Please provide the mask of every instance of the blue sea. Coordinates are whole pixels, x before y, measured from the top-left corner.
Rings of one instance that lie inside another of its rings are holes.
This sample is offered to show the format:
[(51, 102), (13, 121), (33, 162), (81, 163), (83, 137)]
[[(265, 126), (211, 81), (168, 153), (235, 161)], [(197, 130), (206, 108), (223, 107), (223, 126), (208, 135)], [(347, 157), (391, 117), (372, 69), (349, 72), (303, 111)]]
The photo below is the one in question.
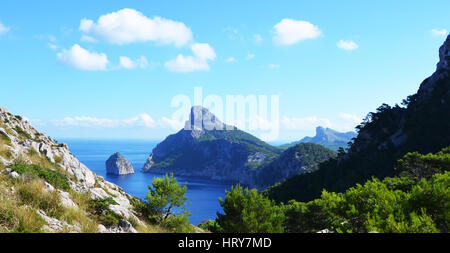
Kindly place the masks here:
[[(148, 187), (151, 183), (153, 178), (164, 176), (159, 174), (145, 173), (141, 173), (140, 171), (151, 152), (158, 142), (154, 141), (128, 140), (86, 140), (60, 139), (57, 141), (67, 143), (70, 150), (77, 158), (94, 172), (109, 181), (118, 185), (131, 195), (144, 199), (148, 191)], [(225, 198), (225, 190), (230, 190), (231, 185), (221, 182), (206, 179), (189, 177), (183, 177), (175, 175), (178, 181), (182, 185), (187, 182), (187, 192), (185, 196), (188, 198), (186, 202), (186, 209), (192, 213), (190, 220), (192, 224), (196, 225), (207, 219), (216, 219), (216, 213), (222, 210), (218, 201), (219, 197)], [(114, 152), (119, 152), (127, 158), (133, 165), (135, 173), (130, 175), (116, 176), (106, 174), (105, 162)]]

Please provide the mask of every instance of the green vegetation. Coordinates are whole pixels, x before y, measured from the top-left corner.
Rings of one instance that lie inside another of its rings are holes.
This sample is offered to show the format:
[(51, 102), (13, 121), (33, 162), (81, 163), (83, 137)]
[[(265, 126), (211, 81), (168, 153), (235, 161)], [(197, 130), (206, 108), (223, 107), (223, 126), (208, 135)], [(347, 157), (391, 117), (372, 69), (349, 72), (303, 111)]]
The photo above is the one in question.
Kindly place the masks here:
[(219, 199), (220, 205), (222, 206), (224, 214), (218, 213), (217, 226), (213, 227), (212, 226), (208, 227), (221, 230), (213, 232), (229, 232), (252, 233), (279, 233), (283, 232), (283, 225), (284, 215), (280, 207), (276, 206), (275, 202), (270, 200), (258, 193), (256, 189), (249, 190), (247, 187), (244, 191), (241, 186), (237, 185), (236, 187), (232, 187), (231, 190), (226, 192), (225, 200)]
[[(206, 131), (199, 137), (192, 142), (187, 142), (185, 138), (192, 138), (190, 131), (182, 130), (176, 134), (167, 137), (163, 142), (158, 145), (157, 149), (161, 150), (164, 155), (160, 156), (154, 156), (152, 168), (159, 169), (172, 169), (195, 170), (203, 168), (209, 164), (216, 162), (224, 155), (220, 150), (224, 143), (230, 143), (234, 147), (229, 151), (230, 155), (234, 157), (232, 167), (247, 166), (251, 168), (256, 168), (252, 163), (247, 164), (247, 156), (257, 152), (264, 154), (269, 160), (276, 157), (283, 151), (276, 147), (270, 145), (252, 135), (240, 130), (236, 129), (234, 130), (216, 130)], [(202, 155), (199, 157), (199, 148), (203, 150), (209, 150), (212, 152), (207, 155)]]
[(11, 159), (13, 156), (12, 152), (7, 148), (9, 147), (6, 147), (11, 145), (11, 140), (5, 133), (1, 132), (0, 133), (0, 156), (1, 156), (7, 159)]
[(0, 145), (11, 145), (11, 140), (5, 133), (1, 132), (0, 133)]
[(284, 180), (288, 177), (291, 177), (297, 174), (304, 173), (309, 173), (317, 170), (320, 163), (337, 156), (337, 153), (318, 144), (310, 143), (300, 143), (286, 150), (276, 159), (266, 165), (262, 165), (259, 169), (260, 171), (256, 183), (262, 186), (267, 186), (272, 185), (276, 182), (280, 182)]
[(185, 184), (182, 188), (172, 174), (168, 175), (167, 174), (162, 178), (154, 178), (152, 181), (152, 186), (148, 186), (149, 190), (145, 199), (148, 200), (140, 208), (143, 213), (152, 221), (157, 223), (170, 230), (176, 232), (194, 232), (194, 231), (187, 217), (191, 214), (185, 210), (184, 203), (188, 199), (184, 196), (187, 190), (187, 186)]
[(215, 130), (209, 131), (203, 134), (197, 141), (210, 141), (224, 139), (234, 143), (244, 144), (248, 147), (251, 152), (256, 152), (256, 151), (264, 153), (270, 155), (275, 155), (281, 153), (282, 150), (276, 147), (272, 146), (252, 135), (241, 130), (236, 129), (232, 130)]
[(96, 220), (100, 223), (106, 226), (111, 226), (117, 224), (119, 219), (123, 218), (122, 217), (113, 212), (109, 207), (109, 205), (115, 205), (119, 204), (110, 197), (107, 198), (99, 199), (91, 199), (89, 203), (89, 210), (93, 213)]
[(319, 198), (306, 202), (299, 202), (292, 200), (285, 204), (281, 203), (276, 205), (265, 197), (271, 192), (258, 193), (254, 190), (246, 190), (243, 195), (239, 185), (227, 194), (225, 201), (219, 200), (226, 214), (219, 214), (215, 222), (209, 222), (202, 225), (205, 229), (215, 232), (268, 232), (262, 228), (254, 229), (259, 226), (274, 227), (285, 232), (302, 232), (306, 233), (315, 232), (325, 229), (338, 232), (366, 232), (401, 233), (426, 233), (443, 232), (448, 233), (450, 229), (450, 148), (445, 148), (438, 153), (422, 155), (416, 152), (407, 154), (399, 159), (397, 169), (399, 176), (386, 178), (382, 180), (373, 178), (362, 185), (358, 184), (342, 193), (329, 192), (324, 190)]
[(53, 157), (56, 164), (57, 164), (61, 163), (62, 159), (62, 156), (55, 156)]
[(20, 174), (26, 174), (36, 176), (43, 179), (53, 186), (66, 191), (70, 189), (70, 185), (67, 176), (57, 171), (41, 167), (41, 166), (33, 164), (34, 165), (28, 165), (19, 163), (11, 166), (12, 170), (17, 172)]
[(14, 129), (19, 135), (20, 136), (24, 138), (25, 139), (30, 139), (31, 141), (32, 137), (19, 126), (16, 126)]
[(6, 232), (15, 233), (26, 233), (41, 232), (45, 222), (36, 212), (36, 211), (30, 208), (19, 207), (15, 201), (8, 198), (4, 198), (2, 195), (0, 198), (0, 232), (2, 233)]
[(286, 202), (292, 199), (299, 201), (309, 201), (320, 197), (323, 189), (334, 192), (343, 192), (358, 183), (362, 184), (373, 177), (381, 179), (388, 177), (398, 176), (400, 170), (394, 170), (397, 160), (409, 152), (434, 153), (450, 145), (450, 136), (448, 132), (450, 124), (450, 76), (435, 81), (432, 91), (428, 94), (420, 93), (410, 96), (402, 102), (403, 106), (396, 105), (392, 107), (386, 104), (381, 105), (374, 113), (369, 113), (362, 123), (357, 128), (359, 133), (346, 152), (341, 152), (337, 159), (332, 159), (320, 165), (319, 169), (315, 172), (296, 176), (287, 180), (283, 183), (273, 187), (268, 191), (270, 198), (280, 201)]

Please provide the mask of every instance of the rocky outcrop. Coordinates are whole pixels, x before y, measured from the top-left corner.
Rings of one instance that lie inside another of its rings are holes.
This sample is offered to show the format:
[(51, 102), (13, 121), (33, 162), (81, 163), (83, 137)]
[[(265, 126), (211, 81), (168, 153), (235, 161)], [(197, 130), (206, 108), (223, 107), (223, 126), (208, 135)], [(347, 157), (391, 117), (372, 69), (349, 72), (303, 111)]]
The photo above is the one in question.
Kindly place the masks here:
[(289, 147), (301, 143), (305, 143), (309, 142), (312, 143), (319, 144), (327, 148), (334, 150), (338, 150), (339, 147), (347, 148), (348, 144), (352, 138), (356, 137), (356, 133), (352, 131), (346, 132), (339, 132), (329, 128), (326, 128), (319, 126), (316, 129), (316, 135), (313, 137), (305, 137), (299, 141), (294, 142), (285, 147)]
[[(127, 220), (133, 220), (142, 225), (142, 223), (137, 216), (130, 202), (134, 197), (127, 194), (118, 186), (112, 183), (105, 181), (104, 178), (94, 173), (77, 159), (69, 150), (68, 146), (63, 143), (59, 143), (32, 127), (27, 120), (19, 116), (15, 116), (9, 112), (6, 108), (0, 106), (0, 148), (2, 148), (0, 155), (0, 165), (8, 169), (3, 170), (12, 177), (18, 178), (20, 176), (16, 171), (12, 171), (7, 167), (19, 161), (22, 163), (32, 164), (32, 159), (42, 158), (56, 164), (70, 175), (68, 179), (70, 186), (73, 191), (90, 195), (92, 199), (107, 198), (112, 198), (116, 204), (111, 204), (109, 207), (113, 212)], [(48, 232), (57, 232), (67, 225), (47, 216), (42, 212), (38, 213), (48, 222)], [(71, 198), (68, 192), (58, 190), (60, 197), (61, 205), (70, 208), (77, 208), (77, 206)], [(45, 188), (50, 191), (57, 190), (50, 184), (45, 181)], [(71, 230), (79, 231), (71, 227), (67, 227)]]
[(438, 80), (445, 78), (449, 76), (450, 68), (450, 35), (449, 35), (439, 50), (439, 61), (436, 66), (436, 71), (428, 78), (423, 81), (420, 86), (418, 93), (423, 97), (428, 97), (433, 91)]
[(122, 175), (133, 174), (134, 172), (133, 166), (131, 164), (126, 158), (119, 153), (118, 152), (109, 157), (109, 159), (105, 162), (107, 174), (118, 175)]
[(203, 107), (197, 106), (192, 107), (189, 119), (186, 123), (184, 128), (177, 133), (169, 136), (155, 147), (143, 168), (141, 172), (166, 173), (172, 172), (176, 175), (196, 176), (205, 177), (217, 180), (237, 182), (248, 185), (254, 185), (255, 172), (254, 168), (265, 162), (272, 160), (282, 151), (237, 128), (223, 123), (213, 114)]

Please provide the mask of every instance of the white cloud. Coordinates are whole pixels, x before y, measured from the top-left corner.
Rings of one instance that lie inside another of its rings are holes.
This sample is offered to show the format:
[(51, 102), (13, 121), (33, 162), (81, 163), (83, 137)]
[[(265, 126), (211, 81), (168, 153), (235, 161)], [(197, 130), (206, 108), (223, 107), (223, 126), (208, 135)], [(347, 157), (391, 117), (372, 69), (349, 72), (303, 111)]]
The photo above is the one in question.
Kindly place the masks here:
[(57, 55), (58, 60), (64, 64), (73, 68), (84, 70), (106, 70), (106, 67), (109, 62), (105, 53), (98, 53), (92, 52), (92, 53), (76, 44), (69, 50), (63, 49)]
[(196, 43), (191, 46), (191, 48), (194, 54), (198, 59), (203, 60), (214, 60), (216, 57), (216, 55), (213, 48), (208, 44), (206, 43)]
[(350, 114), (346, 113), (340, 113), (339, 116), (340, 118), (355, 124), (358, 124), (362, 122), (362, 119), (361, 119), (355, 115)]
[(280, 65), (278, 64), (269, 64), (269, 68), (271, 69), (280, 68)]
[(120, 59), (120, 66), (121, 68), (130, 69), (141, 68), (145, 68), (148, 66), (148, 62), (145, 56), (142, 56), (137, 59), (134, 61), (129, 58), (125, 56), (121, 56)]
[(341, 40), (337, 43), (337, 47), (344, 50), (351, 51), (357, 49), (359, 47), (354, 41), (348, 40), (350, 41)]
[(447, 35), (448, 33), (449, 32), (445, 29), (433, 29), (430, 31), (432, 35), (437, 36), (441, 36), (443, 37)]
[(229, 58), (224, 61), (226, 62), (234, 62), (237, 60), (233, 57), (229, 57)]
[(100, 118), (85, 116), (67, 117), (62, 120), (55, 120), (51, 121), (54, 125), (59, 126), (65, 126), (88, 127), (110, 128), (121, 127), (143, 126), (142, 127), (152, 128), (156, 126), (155, 122), (149, 115), (144, 113), (132, 118), (124, 119), (116, 119)]
[(316, 26), (306, 21), (302, 21), (290, 19), (284, 19), (280, 22), (274, 26), (274, 31), (275, 35), (273, 38), (274, 43), (277, 45), (291, 45), (303, 40), (316, 38), (322, 34), (321, 30)]
[(159, 126), (163, 127), (164, 128), (171, 128), (177, 130), (178, 130), (184, 127), (185, 122), (181, 121), (179, 121), (165, 117), (162, 117), (159, 122)]
[(4, 24), (0, 22), (0, 35), (6, 34), (6, 33), (10, 31), (10, 27), (5, 26)]
[(216, 57), (214, 50), (209, 44), (203, 43), (196, 43), (191, 46), (191, 50), (193, 51), (194, 56), (186, 56), (179, 54), (176, 59), (169, 61), (165, 63), (165, 67), (170, 71), (175, 72), (181, 72), (183, 73), (197, 71), (209, 71), (210, 67), (207, 60), (214, 60)]
[(263, 39), (260, 34), (254, 34), (253, 36), (257, 44), (258, 43), (259, 44), (263, 42)]
[(248, 53), (246, 59), (246, 60), (250, 60), (254, 58), (256, 56), (254, 54)]
[(103, 40), (111, 43), (121, 45), (136, 42), (140, 42), (153, 41), (162, 44), (173, 44), (178, 47), (185, 45), (192, 40), (192, 31), (184, 23), (158, 17), (148, 18), (140, 12), (133, 9), (126, 8), (121, 10), (100, 16), (96, 22), (88, 19), (81, 20), (79, 30), (83, 32), (88, 36), (97, 40)]
[(165, 66), (169, 71), (174, 72), (185, 72), (204, 71), (208, 71), (210, 68), (207, 62), (198, 59), (191, 56), (184, 56), (180, 54), (181, 55), (178, 55), (176, 59), (169, 61), (165, 63)]
[(83, 34), (80, 40), (81, 40), (81, 41), (94, 43), (98, 42), (96, 39), (90, 36), (84, 35)]
[(301, 118), (289, 117), (284, 116), (281, 120), (281, 126), (286, 129), (291, 130), (312, 130), (314, 129), (318, 126), (330, 127), (331, 123), (329, 119), (323, 118), (319, 118), (314, 116), (310, 117)]

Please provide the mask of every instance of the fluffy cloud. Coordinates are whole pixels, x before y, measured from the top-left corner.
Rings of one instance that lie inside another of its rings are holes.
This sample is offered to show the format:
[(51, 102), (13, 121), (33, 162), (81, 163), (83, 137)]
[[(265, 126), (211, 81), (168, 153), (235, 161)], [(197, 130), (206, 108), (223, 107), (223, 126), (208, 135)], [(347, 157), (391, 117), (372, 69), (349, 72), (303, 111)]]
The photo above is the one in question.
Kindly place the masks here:
[(324, 118), (310, 117), (301, 118), (289, 117), (284, 116), (281, 120), (281, 126), (286, 129), (291, 130), (311, 130), (318, 126), (330, 127), (331, 123), (329, 119)]
[(248, 53), (246, 59), (246, 60), (250, 60), (254, 58), (256, 56), (254, 54)]
[(148, 62), (145, 56), (142, 56), (134, 61), (129, 58), (125, 56), (121, 56), (120, 59), (120, 66), (121, 68), (130, 69), (141, 68), (145, 68), (148, 66)]
[(116, 119), (100, 118), (84, 116), (72, 117), (67, 117), (62, 120), (53, 120), (52, 123), (58, 126), (66, 126), (89, 127), (112, 128), (118, 127), (143, 126), (143, 127), (152, 128), (156, 126), (155, 121), (147, 114), (142, 114), (133, 118), (125, 119)]
[(322, 34), (321, 30), (316, 26), (306, 21), (301, 21), (289, 19), (284, 19), (280, 22), (274, 26), (274, 31), (275, 35), (273, 38), (274, 43), (277, 45), (291, 45), (303, 40), (316, 38)]
[(208, 71), (210, 68), (207, 60), (214, 60), (216, 57), (214, 50), (209, 44), (205, 43), (196, 43), (191, 46), (191, 49), (194, 55), (195, 56), (186, 56), (179, 54), (176, 59), (169, 61), (165, 63), (165, 67), (170, 71), (175, 72), (182, 72), (187, 73), (185, 72), (202, 71)]
[(159, 17), (149, 18), (134, 9), (125, 8), (121, 10), (100, 16), (96, 22), (88, 19), (81, 20), (79, 30), (85, 33), (86, 38), (90, 38), (96, 40), (102, 40), (119, 45), (137, 42), (153, 41), (162, 44), (173, 44), (178, 47), (185, 45), (192, 40), (192, 31), (183, 23), (170, 20)]
[(81, 38), (81, 41), (93, 43), (99, 42), (97, 40), (92, 37), (85, 35), (84, 34)]
[(0, 35), (6, 34), (6, 33), (10, 31), (10, 28), (5, 26), (4, 24), (0, 22)]
[(226, 62), (234, 62), (237, 60), (233, 57), (229, 57), (229, 58), (224, 61)]
[(432, 35), (437, 36), (441, 36), (443, 37), (447, 35), (448, 33), (449, 32), (445, 29), (440, 29), (442, 30), (437, 29), (433, 29), (430, 31)]
[(57, 55), (58, 60), (64, 64), (71, 67), (82, 70), (106, 70), (106, 67), (109, 62), (107, 58), (106, 54), (102, 53), (89, 52), (89, 51), (83, 48), (76, 43), (72, 48), (68, 50), (64, 49), (60, 52)]
[(350, 114), (346, 113), (341, 113), (340, 112), (339, 117), (342, 119), (350, 122), (354, 124), (358, 124), (362, 122), (362, 119), (361, 119), (355, 115)]
[(159, 121), (158, 123), (160, 127), (165, 128), (169, 128), (173, 129), (178, 130), (184, 127), (185, 122), (181, 121), (179, 121), (165, 117), (162, 117)]
[(354, 41), (348, 40), (350, 41), (341, 40), (337, 43), (337, 47), (341, 49), (349, 51), (355, 50), (359, 47)]
[(191, 46), (191, 48), (194, 54), (198, 59), (203, 60), (214, 60), (216, 57), (216, 55), (213, 48), (208, 44), (206, 43), (196, 43)]

